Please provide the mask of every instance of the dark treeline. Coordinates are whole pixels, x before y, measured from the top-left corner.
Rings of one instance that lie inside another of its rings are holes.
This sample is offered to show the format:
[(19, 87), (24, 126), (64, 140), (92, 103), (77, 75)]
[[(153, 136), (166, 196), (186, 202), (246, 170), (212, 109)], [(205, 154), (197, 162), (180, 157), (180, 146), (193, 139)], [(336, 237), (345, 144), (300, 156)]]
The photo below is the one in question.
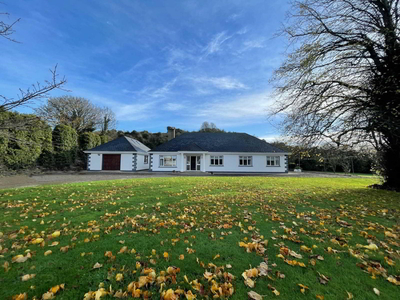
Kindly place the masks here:
[(281, 142), (275, 142), (270, 144), (272, 144), (291, 153), (289, 157), (289, 169), (292, 170), (296, 168), (300, 168), (306, 171), (342, 172), (349, 173), (371, 173), (377, 171), (377, 162), (376, 151), (370, 150), (371, 149), (359, 150), (333, 147), (335, 146), (328, 144), (321, 146), (310, 147), (296, 146), (291, 146)]

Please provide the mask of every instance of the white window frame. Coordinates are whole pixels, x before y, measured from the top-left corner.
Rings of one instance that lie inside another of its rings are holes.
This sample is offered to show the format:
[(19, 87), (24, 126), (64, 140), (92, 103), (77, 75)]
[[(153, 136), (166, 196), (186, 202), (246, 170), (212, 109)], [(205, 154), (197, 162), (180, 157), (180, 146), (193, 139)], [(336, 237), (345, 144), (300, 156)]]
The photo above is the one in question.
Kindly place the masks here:
[[(177, 155), (160, 155), (159, 158), (159, 167), (162, 168), (176, 168), (177, 166)], [(169, 157), (172, 163), (171, 165), (165, 165), (165, 159)]]
[(269, 167), (280, 167), (280, 156), (267, 156), (266, 159), (266, 166)]
[(253, 156), (239, 156), (239, 167), (251, 167), (253, 166), (252, 162), (253, 164)]
[(144, 155), (144, 164), (148, 164), (149, 160), (149, 156), (148, 155)]
[(224, 165), (224, 157), (223, 155), (219, 156), (216, 156), (212, 155), (214, 156), (210, 156), (210, 166), (215, 167), (223, 167)]

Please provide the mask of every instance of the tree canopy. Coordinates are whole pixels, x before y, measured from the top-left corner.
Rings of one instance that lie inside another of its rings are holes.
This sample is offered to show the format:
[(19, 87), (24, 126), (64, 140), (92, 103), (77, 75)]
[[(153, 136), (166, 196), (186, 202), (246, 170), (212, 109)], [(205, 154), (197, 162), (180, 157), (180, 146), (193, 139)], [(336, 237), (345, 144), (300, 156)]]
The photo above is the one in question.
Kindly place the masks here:
[(297, 137), (300, 141), (313, 144), (329, 140), (339, 146), (344, 144), (350, 146), (366, 142), (370, 143), (381, 153), (383, 172), (387, 186), (400, 188), (400, 38), (399, 23), (400, 19), (399, 0), (299, 0), (293, 1), (283, 33), (290, 39), (290, 49), (285, 61), (275, 73), (275, 81), (280, 97), (275, 113), (283, 113), (286, 117), (283, 125), (286, 134)]
[(97, 106), (87, 99), (81, 97), (65, 96), (49, 98), (46, 104), (39, 107), (35, 111), (38, 116), (48, 121), (50, 125), (55, 126), (61, 124), (68, 125), (75, 129), (78, 134), (89, 131), (93, 131), (97, 129), (101, 130), (103, 133), (114, 127), (116, 123), (115, 115), (110, 108), (105, 107), (103, 108)]

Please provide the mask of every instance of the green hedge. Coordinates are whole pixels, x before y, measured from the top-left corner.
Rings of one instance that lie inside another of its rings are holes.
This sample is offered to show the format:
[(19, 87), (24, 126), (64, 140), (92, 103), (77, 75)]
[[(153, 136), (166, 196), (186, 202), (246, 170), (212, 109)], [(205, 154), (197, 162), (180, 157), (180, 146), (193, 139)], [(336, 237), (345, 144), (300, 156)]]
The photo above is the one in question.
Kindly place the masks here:
[(98, 134), (91, 132), (86, 132), (79, 135), (79, 146), (80, 150), (84, 151), (95, 147), (101, 144), (101, 138)]
[(52, 136), (54, 152), (54, 158), (55, 168), (60, 169), (70, 168), (74, 164), (77, 157), (78, 143), (78, 137), (76, 131), (71, 127), (66, 125), (60, 124), (55, 127), (53, 131)]
[(6, 167), (6, 168), (15, 170), (35, 167), (42, 152), (46, 150), (51, 151), (52, 147), (52, 141), (51, 128), (44, 122), (35, 116), (33, 115), (20, 114), (15, 112), (0, 112), (0, 123), (3, 124), (9, 123), (17, 127), (13, 129), (3, 130), (0, 134), (0, 163)]

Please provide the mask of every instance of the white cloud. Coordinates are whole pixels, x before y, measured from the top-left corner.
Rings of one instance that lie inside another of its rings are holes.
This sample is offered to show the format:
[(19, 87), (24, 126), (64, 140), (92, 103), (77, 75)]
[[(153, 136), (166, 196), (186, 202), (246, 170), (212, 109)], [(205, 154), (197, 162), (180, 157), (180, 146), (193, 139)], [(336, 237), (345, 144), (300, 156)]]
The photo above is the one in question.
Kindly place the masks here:
[(121, 121), (133, 121), (149, 119), (152, 115), (151, 114), (155, 109), (156, 105), (158, 105), (158, 102), (147, 102), (145, 103), (124, 104), (120, 104), (118, 107), (114, 108), (117, 119)]
[(232, 101), (228, 101), (225, 99), (220, 101), (204, 104), (194, 110), (197, 117), (207, 117), (208, 119), (221, 120), (232, 122), (254, 123), (264, 119), (266, 121), (268, 112), (273, 103), (270, 92), (265, 92), (263, 93), (243, 96)]
[(193, 78), (193, 81), (200, 84), (205, 85), (210, 85), (216, 88), (224, 90), (245, 89), (247, 89), (247, 86), (236, 79), (228, 76), (224, 77), (205, 77)]
[(149, 96), (156, 98), (158, 98), (165, 97), (170, 91), (173, 85), (176, 83), (177, 79), (178, 78), (174, 78), (174, 79), (170, 81), (165, 84), (160, 88), (156, 89), (149, 93)]
[(171, 103), (166, 103), (165, 107), (164, 108), (163, 106), (164, 110), (171, 111), (177, 111), (182, 110), (185, 106), (183, 104), (177, 103), (173, 103), (169, 102)]
[(238, 52), (240, 54), (246, 51), (257, 48), (263, 48), (265, 47), (264, 44), (265, 39), (263, 38), (259, 39), (244, 41), (243, 46)]
[(211, 54), (215, 53), (219, 51), (223, 43), (227, 41), (228, 39), (232, 38), (233, 35), (228, 36), (226, 33), (226, 30), (215, 35), (205, 48), (204, 50), (206, 54), (205, 55), (207, 56)]
[(238, 35), (242, 35), (248, 32), (248, 31), (247, 27), (245, 27), (243, 28), (237, 32)]
[(271, 134), (273, 135), (268, 135), (260, 137), (258, 138), (264, 140), (269, 143), (277, 141), (281, 141), (282, 139), (282, 137), (281, 136), (276, 134)]

